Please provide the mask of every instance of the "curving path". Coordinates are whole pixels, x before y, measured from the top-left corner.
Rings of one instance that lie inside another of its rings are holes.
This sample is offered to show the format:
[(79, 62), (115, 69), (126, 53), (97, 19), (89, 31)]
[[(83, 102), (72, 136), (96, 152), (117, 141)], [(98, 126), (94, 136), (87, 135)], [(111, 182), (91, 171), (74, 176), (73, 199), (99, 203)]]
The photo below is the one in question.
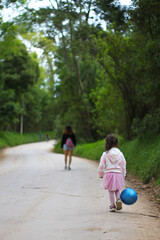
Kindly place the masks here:
[(148, 199), (140, 193), (138, 202), (132, 206), (124, 206), (123, 211), (118, 213), (112, 213), (108, 212), (108, 199), (107, 192), (100, 188), (101, 181), (98, 177), (97, 172), (97, 163), (84, 159), (73, 157), (72, 171), (64, 171), (64, 158), (63, 154), (55, 154), (51, 151), (53, 147), (54, 141), (45, 142), (22, 145), (17, 147), (6, 149), (1, 157), (0, 166), (0, 240), (70, 240), (74, 239), (79, 240), (142, 240), (159, 239), (159, 231), (160, 227), (159, 214), (156, 209)]

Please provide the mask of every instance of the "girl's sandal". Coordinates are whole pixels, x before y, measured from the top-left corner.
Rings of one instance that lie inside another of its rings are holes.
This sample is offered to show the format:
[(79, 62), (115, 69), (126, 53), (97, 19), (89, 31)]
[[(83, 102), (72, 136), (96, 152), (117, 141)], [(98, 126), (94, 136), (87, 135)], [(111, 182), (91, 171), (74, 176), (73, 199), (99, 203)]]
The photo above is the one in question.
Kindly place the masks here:
[(109, 209), (110, 212), (115, 212), (116, 211), (116, 207), (114, 206), (110, 206)]
[(116, 203), (116, 210), (121, 210), (122, 208), (122, 202), (119, 198)]

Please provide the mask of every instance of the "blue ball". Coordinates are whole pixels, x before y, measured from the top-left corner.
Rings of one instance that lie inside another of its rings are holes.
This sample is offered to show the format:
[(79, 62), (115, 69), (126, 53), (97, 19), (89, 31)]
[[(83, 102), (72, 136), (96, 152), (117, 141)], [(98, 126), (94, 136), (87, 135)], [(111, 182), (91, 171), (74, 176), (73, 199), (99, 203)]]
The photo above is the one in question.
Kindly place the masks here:
[(135, 203), (137, 201), (138, 197), (136, 191), (131, 188), (128, 188), (124, 189), (121, 193), (120, 197), (123, 203), (127, 205), (131, 205)]

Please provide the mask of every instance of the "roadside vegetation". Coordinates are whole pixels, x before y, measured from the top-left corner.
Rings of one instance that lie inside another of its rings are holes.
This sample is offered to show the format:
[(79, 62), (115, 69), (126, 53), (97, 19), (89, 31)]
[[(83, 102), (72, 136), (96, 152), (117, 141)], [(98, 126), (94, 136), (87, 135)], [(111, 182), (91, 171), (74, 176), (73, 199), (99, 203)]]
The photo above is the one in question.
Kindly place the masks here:
[[(146, 184), (152, 181), (153, 183), (158, 184), (160, 185), (160, 136), (146, 135), (145, 136), (129, 141), (125, 140), (121, 137), (118, 137), (119, 141), (119, 147), (122, 152), (123, 152), (127, 162), (127, 171), (132, 174), (136, 176)], [(87, 158), (92, 160), (99, 161), (102, 154), (105, 149), (105, 139), (103, 140), (92, 143), (88, 143), (79, 145), (77, 145), (74, 151), (74, 155), (80, 157)], [(55, 147), (54, 151), (56, 152), (63, 153), (60, 149), (60, 141)]]
[(42, 140), (40, 140), (39, 133), (27, 133), (22, 135), (18, 133), (14, 132), (10, 132), (4, 131), (6, 132), (0, 132), (0, 149), (7, 147), (9, 147), (23, 144), (35, 142), (41, 141), (45, 141), (46, 139), (45, 140), (46, 133), (48, 133), (51, 139), (55, 138), (55, 136), (54, 132), (46, 132), (42, 133)]

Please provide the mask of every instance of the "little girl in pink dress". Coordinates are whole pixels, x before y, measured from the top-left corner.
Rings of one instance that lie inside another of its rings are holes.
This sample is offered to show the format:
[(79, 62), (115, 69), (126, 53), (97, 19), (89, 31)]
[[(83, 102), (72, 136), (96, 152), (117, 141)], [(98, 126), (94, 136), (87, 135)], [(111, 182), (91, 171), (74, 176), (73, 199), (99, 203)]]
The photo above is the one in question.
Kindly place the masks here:
[[(122, 190), (125, 184), (124, 178), (126, 174), (126, 161), (123, 154), (118, 148), (118, 141), (117, 137), (113, 134), (111, 134), (107, 136), (106, 141), (106, 152), (103, 152), (102, 157), (101, 155), (100, 163), (98, 169), (98, 173), (100, 178), (103, 178), (102, 183), (102, 187), (108, 191), (111, 205), (110, 206), (110, 210), (111, 212), (115, 212), (115, 210), (121, 210), (122, 208), (122, 203), (120, 199), (120, 190)], [(115, 202), (115, 196), (116, 198), (116, 205)]]

